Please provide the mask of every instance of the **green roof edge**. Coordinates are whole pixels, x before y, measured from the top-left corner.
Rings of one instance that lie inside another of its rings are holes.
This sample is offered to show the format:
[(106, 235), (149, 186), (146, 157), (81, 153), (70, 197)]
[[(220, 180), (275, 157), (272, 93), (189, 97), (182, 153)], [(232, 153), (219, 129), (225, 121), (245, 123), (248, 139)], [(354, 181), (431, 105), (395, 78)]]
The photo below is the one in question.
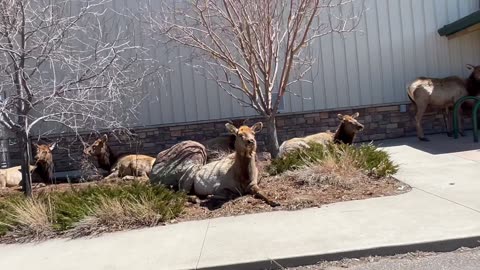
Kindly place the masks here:
[(477, 11), (456, 21), (452, 23), (446, 25), (439, 29), (438, 32), (440, 36), (448, 36), (454, 34), (480, 22), (480, 10)]

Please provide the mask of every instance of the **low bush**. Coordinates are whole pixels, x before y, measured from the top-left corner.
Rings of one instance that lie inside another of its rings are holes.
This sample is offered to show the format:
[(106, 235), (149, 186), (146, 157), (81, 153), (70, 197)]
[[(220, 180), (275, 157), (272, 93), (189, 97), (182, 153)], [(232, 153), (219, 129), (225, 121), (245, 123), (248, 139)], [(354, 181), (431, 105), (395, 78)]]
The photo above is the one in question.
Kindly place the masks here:
[[(182, 213), (187, 197), (182, 193), (177, 193), (160, 186), (152, 186), (146, 183), (131, 183), (115, 185), (92, 185), (78, 189), (73, 188), (66, 191), (56, 191), (38, 194), (31, 200), (18, 195), (5, 198), (0, 202), (0, 236), (11, 232), (27, 236), (47, 236), (51, 234), (62, 234), (80, 227), (85, 234), (93, 234), (97, 228), (102, 227), (104, 231), (146, 226), (154, 226), (173, 219)], [(86, 226), (90, 230), (85, 230)]]
[(332, 144), (324, 145), (312, 143), (308, 149), (297, 150), (287, 155), (283, 158), (273, 160), (268, 169), (270, 174), (275, 175), (311, 166), (315, 164), (334, 163), (339, 168), (355, 168), (363, 170), (367, 174), (377, 177), (385, 177), (397, 172), (398, 166), (391, 161), (389, 155), (384, 151), (379, 149), (372, 144), (363, 144), (359, 146), (340, 144)]

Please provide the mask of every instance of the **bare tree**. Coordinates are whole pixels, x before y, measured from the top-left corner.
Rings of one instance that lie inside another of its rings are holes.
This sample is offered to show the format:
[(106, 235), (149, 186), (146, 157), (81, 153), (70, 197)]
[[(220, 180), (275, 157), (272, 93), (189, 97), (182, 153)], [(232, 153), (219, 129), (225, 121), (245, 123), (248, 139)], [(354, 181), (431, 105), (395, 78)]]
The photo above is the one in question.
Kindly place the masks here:
[(29, 137), (35, 129), (50, 132), (58, 132), (60, 126), (75, 132), (90, 130), (110, 129), (124, 126), (130, 121), (140, 98), (138, 91), (147, 73), (145, 66), (144, 49), (131, 44), (131, 39), (125, 31), (126, 25), (120, 24), (119, 14), (111, 9), (107, 0), (1, 0), (0, 4), (0, 89), (2, 97), (0, 104), (0, 123), (16, 136), (22, 152), (22, 175), (26, 194), (31, 196), (31, 176), (27, 167), (31, 161)]
[(201, 69), (225, 91), (243, 106), (251, 107), (264, 117), (267, 123), (268, 139), (267, 146), (273, 157), (277, 156), (279, 147), (277, 136), (275, 119), (281, 99), (296, 82), (302, 81), (311, 68), (314, 61), (306, 48), (317, 39), (328, 34), (350, 32), (356, 29), (364, 9), (362, 0), (202, 0), (178, 1), (164, 0), (158, 10), (153, 9), (151, 2), (144, 19), (151, 25), (150, 30), (161, 35), (166, 41), (192, 49), (194, 56), (202, 59), (202, 64), (195, 66)]

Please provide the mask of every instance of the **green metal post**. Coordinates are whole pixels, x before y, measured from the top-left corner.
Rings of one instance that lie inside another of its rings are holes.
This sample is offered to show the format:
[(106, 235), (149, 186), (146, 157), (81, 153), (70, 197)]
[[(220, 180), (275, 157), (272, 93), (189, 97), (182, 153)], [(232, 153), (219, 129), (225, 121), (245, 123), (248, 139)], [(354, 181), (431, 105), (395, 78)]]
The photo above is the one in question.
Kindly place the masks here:
[(458, 127), (458, 111), (461, 106), (465, 101), (470, 100), (474, 100), (478, 103), (480, 101), (480, 97), (470, 96), (465, 96), (456, 101), (454, 105), (453, 116), (453, 134), (455, 139), (458, 139), (458, 132), (459, 134)]
[(477, 101), (473, 109), (472, 114), (472, 122), (473, 132), (474, 142), (478, 142), (478, 127), (477, 114), (478, 110), (480, 107), (480, 100), (478, 101)]

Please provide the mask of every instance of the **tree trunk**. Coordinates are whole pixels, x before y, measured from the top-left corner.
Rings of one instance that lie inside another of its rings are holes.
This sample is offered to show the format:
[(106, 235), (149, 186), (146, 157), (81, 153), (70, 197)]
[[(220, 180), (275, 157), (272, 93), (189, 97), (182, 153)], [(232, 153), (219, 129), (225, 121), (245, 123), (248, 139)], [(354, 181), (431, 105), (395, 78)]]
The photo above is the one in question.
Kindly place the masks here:
[(32, 179), (30, 170), (31, 152), (31, 147), (28, 138), (25, 134), (17, 134), (17, 138), (20, 138), (19, 142), (19, 146), (21, 150), (22, 158), (21, 166), (22, 178), (22, 187), (24, 192), (27, 197), (32, 197)]
[(268, 117), (266, 122), (267, 130), (267, 148), (273, 158), (277, 158), (279, 151), (279, 145), (278, 141), (276, 125), (276, 121), (275, 116), (271, 116), (269, 117)]

